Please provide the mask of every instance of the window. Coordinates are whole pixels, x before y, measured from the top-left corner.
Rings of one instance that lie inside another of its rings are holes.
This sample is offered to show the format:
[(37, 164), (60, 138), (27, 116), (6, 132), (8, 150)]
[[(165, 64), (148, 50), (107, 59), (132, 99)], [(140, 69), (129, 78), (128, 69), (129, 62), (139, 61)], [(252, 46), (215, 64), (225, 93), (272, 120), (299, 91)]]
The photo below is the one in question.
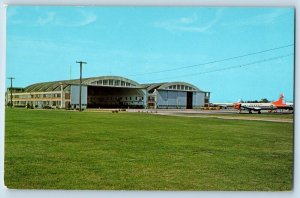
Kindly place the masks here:
[(113, 80), (109, 80), (109, 85), (113, 85)]

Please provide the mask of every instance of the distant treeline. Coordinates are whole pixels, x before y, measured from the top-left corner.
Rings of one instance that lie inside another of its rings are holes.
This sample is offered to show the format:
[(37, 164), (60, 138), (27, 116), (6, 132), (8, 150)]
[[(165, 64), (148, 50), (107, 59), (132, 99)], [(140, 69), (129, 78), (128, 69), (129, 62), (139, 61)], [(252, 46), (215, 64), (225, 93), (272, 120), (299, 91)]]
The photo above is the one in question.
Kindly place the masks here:
[(244, 103), (268, 103), (272, 101), (267, 100), (269, 99), (264, 98), (260, 100), (258, 100), (250, 101), (252, 100), (248, 101), (241, 101)]

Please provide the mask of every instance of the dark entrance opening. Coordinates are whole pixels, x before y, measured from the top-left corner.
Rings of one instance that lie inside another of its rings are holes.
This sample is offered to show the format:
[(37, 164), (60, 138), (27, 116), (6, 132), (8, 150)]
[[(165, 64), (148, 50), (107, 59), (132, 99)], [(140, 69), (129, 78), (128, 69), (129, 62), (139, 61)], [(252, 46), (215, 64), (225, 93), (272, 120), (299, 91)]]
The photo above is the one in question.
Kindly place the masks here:
[(143, 92), (139, 90), (141, 89), (135, 88), (110, 87), (98, 86), (88, 86), (87, 103), (87, 108), (143, 108), (143, 104), (144, 97)]
[(192, 109), (193, 107), (193, 92), (187, 92), (187, 103), (186, 108), (188, 109)]

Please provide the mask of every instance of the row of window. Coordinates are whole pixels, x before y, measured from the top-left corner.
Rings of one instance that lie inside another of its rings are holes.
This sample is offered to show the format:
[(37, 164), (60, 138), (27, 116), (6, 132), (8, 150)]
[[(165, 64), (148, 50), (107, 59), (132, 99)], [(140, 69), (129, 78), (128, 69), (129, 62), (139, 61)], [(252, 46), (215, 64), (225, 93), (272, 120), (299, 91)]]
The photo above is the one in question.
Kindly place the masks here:
[[(134, 97), (129, 96), (131, 97), (120, 97), (120, 100), (125, 100), (123, 99), (128, 100), (132, 100)], [(144, 100), (144, 97), (136, 97), (135, 96), (135, 100)]]
[(112, 79), (108, 80), (100, 80), (92, 82), (91, 84), (102, 85), (111, 86), (115, 86), (130, 87), (135, 86), (135, 85), (128, 82), (123, 81), (119, 80), (115, 80)]
[[(243, 104), (244, 106), (249, 107), (261, 107), (265, 105), (257, 104), (249, 104), (245, 103), (247, 104)], [(273, 107), (273, 105), (272, 105), (266, 105), (264, 106)]]
[(172, 90), (196, 90), (194, 88), (189, 86), (183, 85), (172, 85), (168, 87), (167, 88), (167, 89)]
[(126, 97), (128, 96), (124, 97), (90, 97), (90, 100), (96, 100), (94, 99), (99, 98), (105, 100), (111, 100), (122, 101), (126, 100), (124, 101), (130, 100), (134, 100), (135, 98), (136, 102), (138, 99), (139, 101), (144, 100), (144, 97), (136, 96), (134, 97), (130, 96)]
[(61, 96), (61, 94), (59, 93), (55, 94), (36, 94), (20, 95), (13, 95), (13, 98), (17, 99), (18, 98), (24, 99), (29, 98), (60, 98)]
[[(36, 101), (32, 102), (28, 102), (31, 103), (34, 105), (40, 106), (41, 105), (46, 105), (57, 106), (61, 105), (61, 101), (55, 101), (51, 102), (47, 101)], [(13, 104), (16, 105), (26, 105), (27, 103), (27, 101), (13, 101)]]

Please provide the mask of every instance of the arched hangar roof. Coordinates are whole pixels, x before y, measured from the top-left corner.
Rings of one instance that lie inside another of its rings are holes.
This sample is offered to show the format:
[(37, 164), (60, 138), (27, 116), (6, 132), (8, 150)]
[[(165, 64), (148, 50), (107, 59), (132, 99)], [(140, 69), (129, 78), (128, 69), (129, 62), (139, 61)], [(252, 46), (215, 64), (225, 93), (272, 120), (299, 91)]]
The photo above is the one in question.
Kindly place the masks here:
[[(122, 77), (118, 76), (99, 76), (101, 77), (82, 78), (82, 85), (99, 86), (115, 87), (134, 88), (142, 88), (147, 89), (147, 93), (152, 93), (155, 89), (160, 90), (168, 90), (185, 91), (189, 91), (204, 92), (198, 88), (190, 83), (182, 82), (166, 82), (160, 83), (140, 84), (127, 78)], [(40, 92), (59, 91), (61, 90), (61, 86), (63, 86), (63, 89), (66, 90), (70, 89), (70, 85), (78, 85), (81, 81), (78, 79), (74, 79), (72, 80), (65, 80), (59, 81), (45, 82), (33, 84), (25, 88), (24, 92)]]
[(176, 90), (193, 91), (201, 91), (200, 89), (193, 85), (189, 83), (183, 82), (168, 82), (170, 83), (165, 83), (161, 85), (161, 86), (157, 88), (159, 89), (172, 90)]
[(152, 93), (155, 89), (160, 90), (167, 90), (184, 91), (189, 91), (204, 92), (197, 87), (189, 83), (183, 82), (165, 82), (163, 83), (158, 83), (148, 84), (144, 84), (144, 87), (148, 89), (146, 90), (150, 93)]
[[(140, 84), (136, 82), (127, 78), (122, 77), (118, 76), (101, 76), (103, 77), (99, 77), (87, 78), (83, 83), (83, 84), (90, 85), (106, 86), (121, 87), (138, 87), (139, 85)], [(79, 84), (79, 81), (78, 82)]]
[[(124, 87), (138, 87), (139, 85), (138, 83), (132, 80), (123, 77), (117, 76), (99, 76), (101, 77), (83, 78), (82, 80), (82, 84), (86, 85), (103, 86)], [(63, 85), (63, 90), (68, 89), (70, 85), (75, 84), (79, 84), (81, 80), (77, 79), (72, 79), (74, 80), (68, 80), (56, 81), (39, 83), (33, 84), (25, 88), (24, 92), (40, 92), (57, 91), (61, 90), (61, 85)]]

